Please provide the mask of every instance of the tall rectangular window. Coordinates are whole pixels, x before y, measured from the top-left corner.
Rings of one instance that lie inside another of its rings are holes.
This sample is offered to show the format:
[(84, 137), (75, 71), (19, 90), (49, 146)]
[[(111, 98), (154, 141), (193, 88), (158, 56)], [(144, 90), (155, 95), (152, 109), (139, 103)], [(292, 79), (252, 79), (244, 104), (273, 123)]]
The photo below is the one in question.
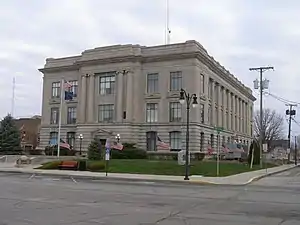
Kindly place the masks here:
[(213, 92), (212, 94), (213, 88), (213, 83), (212, 79), (209, 79), (208, 90), (208, 98), (211, 99), (212, 99), (212, 98)]
[(200, 151), (203, 151), (204, 149), (204, 134), (205, 133), (201, 132), (200, 137)]
[(172, 122), (180, 122), (182, 117), (182, 105), (178, 102), (171, 102), (169, 106), (169, 121)]
[(99, 110), (98, 117), (98, 121), (101, 122), (113, 122), (114, 116), (114, 105), (112, 104), (105, 104), (103, 105), (99, 105), (98, 112)]
[(75, 141), (76, 137), (75, 138), (76, 133), (74, 132), (67, 132), (67, 142), (73, 149), (75, 145)]
[(73, 97), (77, 97), (78, 93), (78, 81), (77, 80), (73, 80), (68, 82), (73, 86), (70, 87), (68, 91), (73, 92)]
[(205, 92), (204, 93), (205, 89), (204, 91), (205, 86), (204, 75), (202, 74), (200, 74), (200, 93), (204, 94)]
[(52, 85), (52, 92), (51, 90), (52, 95), (51, 93), (52, 98), (59, 98), (60, 96), (60, 91), (61, 93), (60, 86), (61, 82), (53, 82)]
[(200, 105), (200, 122), (203, 123), (204, 123), (204, 105), (202, 102)]
[(181, 134), (181, 132), (177, 131), (173, 131), (175, 132), (171, 132), (169, 133), (170, 145), (171, 151), (180, 151), (182, 147)]
[(154, 73), (152, 74), (148, 74), (147, 77), (147, 93), (158, 93), (159, 91), (159, 77), (158, 73)]
[(106, 73), (101, 73), (99, 77), (99, 94), (102, 95), (108, 95), (115, 94), (115, 72), (110, 72)]
[(175, 72), (171, 72), (170, 75), (170, 91), (180, 91), (182, 87), (182, 73), (181, 71), (177, 71)]
[(51, 145), (56, 145), (57, 143), (58, 136), (58, 132), (50, 132), (49, 143)]
[(50, 117), (51, 116), (50, 120), (50, 124), (58, 124), (59, 120), (59, 108), (55, 107), (56, 108), (51, 108), (51, 113)]
[(76, 124), (76, 120), (77, 116), (76, 107), (68, 107), (67, 112), (67, 124)]
[(146, 106), (146, 122), (150, 123), (153, 122), (158, 122), (158, 104), (156, 103), (147, 103)]

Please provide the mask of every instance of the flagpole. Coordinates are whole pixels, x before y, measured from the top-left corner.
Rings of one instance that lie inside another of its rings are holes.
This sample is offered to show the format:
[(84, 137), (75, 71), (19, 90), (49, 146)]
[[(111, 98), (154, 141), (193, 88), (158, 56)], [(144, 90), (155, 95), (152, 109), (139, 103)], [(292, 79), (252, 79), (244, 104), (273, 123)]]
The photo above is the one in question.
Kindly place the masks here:
[(61, 127), (62, 111), (63, 100), (64, 90), (64, 79), (62, 79), (61, 82), (60, 86), (61, 88), (60, 99), (59, 116), (58, 132), (57, 149), (57, 157), (60, 157), (60, 141), (61, 131)]

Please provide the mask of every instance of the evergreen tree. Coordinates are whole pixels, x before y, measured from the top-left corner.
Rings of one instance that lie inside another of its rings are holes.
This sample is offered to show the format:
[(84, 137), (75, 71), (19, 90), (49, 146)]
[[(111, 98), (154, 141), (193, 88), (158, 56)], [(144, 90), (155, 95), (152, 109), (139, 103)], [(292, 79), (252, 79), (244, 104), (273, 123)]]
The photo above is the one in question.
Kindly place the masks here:
[(16, 126), (12, 116), (9, 113), (0, 123), (0, 150), (1, 154), (18, 154), (22, 152), (21, 145), (21, 136), (20, 132)]
[(251, 162), (252, 154), (254, 151), (253, 165), (259, 165), (260, 163), (260, 148), (259, 144), (255, 139), (251, 144), (250, 146), (248, 158), (248, 163), (250, 166)]
[(101, 144), (100, 141), (95, 138), (89, 145), (88, 148), (88, 159), (91, 160), (102, 160), (101, 148)]

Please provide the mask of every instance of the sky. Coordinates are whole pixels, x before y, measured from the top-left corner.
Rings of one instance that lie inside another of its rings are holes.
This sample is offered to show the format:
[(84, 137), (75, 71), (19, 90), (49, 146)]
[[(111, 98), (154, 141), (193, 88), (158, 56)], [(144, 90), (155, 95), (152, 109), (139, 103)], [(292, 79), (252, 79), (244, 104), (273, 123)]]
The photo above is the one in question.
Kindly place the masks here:
[[(37, 69), (43, 67), (46, 57), (63, 57), (79, 54), (86, 49), (107, 45), (122, 44), (160, 45), (165, 43), (166, 0), (28, 0), (0, 0), (0, 99), (1, 103), (0, 112), (0, 119), (12, 110), (13, 77), (15, 77), (15, 96), (13, 116), (18, 117), (26, 117), (41, 114), (42, 88), (42, 75)], [(169, 24), (171, 32), (170, 43), (184, 42), (188, 40), (196, 40), (203, 45), (212, 56), (247, 86), (253, 88), (253, 80), (259, 77), (258, 72), (250, 72), (249, 67), (274, 66), (275, 70), (264, 72), (264, 78), (270, 80), (268, 92), (272, 94), (291, 101), (300, 102), (297, 95), (300, 91), (297, 79), (300, 75), (300, 30), (298, 21), (300, 20), (300, 0), (196, 0), (169, 0)], [(264, 95), (264, 107), (275, 109), (279, 113), (284, 115), (286, 108), (285, 104), (268, 95)], [(253, 94), (258, 98), (258, 93), (256, 89)], [(300, 115), (296, 115), (296, 120), (300, 121)]]

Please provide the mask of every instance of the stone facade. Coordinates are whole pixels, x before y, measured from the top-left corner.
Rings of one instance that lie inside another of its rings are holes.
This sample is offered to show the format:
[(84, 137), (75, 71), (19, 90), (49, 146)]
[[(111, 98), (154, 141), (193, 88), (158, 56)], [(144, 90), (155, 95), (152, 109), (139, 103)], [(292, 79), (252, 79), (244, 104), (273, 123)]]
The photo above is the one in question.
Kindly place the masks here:
[(76, 96), (72, 101), (64, 102), (62, 109), (62, 118), (61, 137), (66, 140), (77, 149), (79, 145), (78, 135), (83, 133), (83, 149), (86, 149), (92, 138), (96, 137), (102, 139), (109, 137), (113, 138), (118, 132), (123, 142), (133, 142), (143, 149), (156, 150), (156, 134), (166, 143), (170, 143), (173, 150), (185, 149), (186, 106), (177, 105), (179, 98), (179, 91), (181, 87), (190, 93), (195, 93), (198, 97), (199, 107), (190, 109), (190, 150), (195, 151), (206, 151), (209, 144), (216, 146), (216, 136), (215, 126), (225, 127), (220, 137), (222, 142), (232, 141), (233, 136), (246, 144), (252, 137), (252, 119), (254, 97), (250, 89), (244, 85), (228, 71), (212, 58), (202, 46), (196, 41), (188, 41), (183, 43), (149, 47), (137, 45), (121, 45), (102, 47), (84, 51), (78, 56), (54, 59), (48, 58), (44, 67), (40, 71), (44, 74), (41, 134), (41, 147), (48, 145), (50, 136), (53, 138), (58, 130), (58, 120), (60, 101), (60, 83), (62, 79), (66, 80), (74, 84), (73, 88)]

